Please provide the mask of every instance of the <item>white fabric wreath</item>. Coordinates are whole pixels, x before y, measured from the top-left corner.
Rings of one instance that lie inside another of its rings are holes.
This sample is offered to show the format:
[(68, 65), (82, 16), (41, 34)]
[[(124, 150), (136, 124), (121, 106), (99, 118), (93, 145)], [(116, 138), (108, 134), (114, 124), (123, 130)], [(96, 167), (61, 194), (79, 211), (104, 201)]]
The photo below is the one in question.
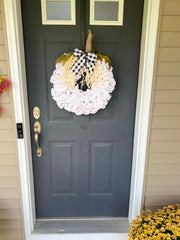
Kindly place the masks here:
[[(69, 88), (68, 84), (67, 84), (62, 80), (61, 76), (64, 66), (62, 62), (56, 64), (56, 68), (53, 73), (51, 77), (50, 81), (53, 85), (51, 92), (53, 98), (57, 103), (57, 104), (60, 109), (64, 109), (77, 115), (82, 115), (95, 114), (99, 110), (105, 108), (111, 98), (111, 94), (115, 87), (116, 82), (113, 77), (112, 68), (111, 66), (110, 68), (107, 62), (106, 64), (104, 58), (102, 61), (98, 60), (97, 61), (98, 66), (101, 66), (101, 70), (99, 75), (97, 77), (96, 81), (98, 84), (90, 89), (83, 91), (76, 83), (81, 77), (81, 72), (74, 77), (76, 81), (73, 88)], [(88, 71), (86, 67), (85, 66), (83, 70), (84, 72)]]

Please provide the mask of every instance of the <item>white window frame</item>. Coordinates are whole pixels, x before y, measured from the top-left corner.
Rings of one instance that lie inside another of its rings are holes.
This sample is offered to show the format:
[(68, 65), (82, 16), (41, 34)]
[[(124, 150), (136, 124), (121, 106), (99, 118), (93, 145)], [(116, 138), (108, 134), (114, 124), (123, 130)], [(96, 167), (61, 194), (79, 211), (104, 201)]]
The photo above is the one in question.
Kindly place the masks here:
[[(14, 104), (15, 116), (16, 122), (23, 122), (24, 138), (17, 140), (18, 144), (18, 148), (22, 197), (24, 222), (25, 236), (25, 240), (68, 240), (85, 239), (89, 240), (93, 238), (95, 240), (109, 240), (128, 239), (127, 235), (111, 233), (97, 234), (65, 234), (61, 235), (57, 234), (34, 234), (33, 231), (36, 218), (35, 208), (34, 187), (32, 165), (31, 143), (27, 94), (25, 61), (21, 10), (21, 0), (4, 0), (5, 14), (7, 33), (9, 54), (11, 75)], [(138, 85), (135, 126), (134, 139), (133, 156), (132, 167), (131, 186), (129, 208), (129, 222), (138, 215), (139, 215), (142, 209), (143, 191), (145, 165), (147, 141), (151, 96), (154, 68), (155, 54), (157, 34), (159, 14), (160, 0), (145, 0), (144, 3), (143, 23), (141, 43), (140, 63)]]
[[(76, 0), (41, 0), (41, 8), (42, 20), (42, 24), (45, 25), (76, 25)], [(71, 2), (71, 20), (51, 20), (47, 19), (47, 6), (46, 2), (51, 2), (49, 1), (54, 2), (59, 2), (64, 1), (62, 2), (66, 1)]]
[[(90, 0), (90, 25), (112, 25), (121, 26), (123, 25), (123, 21), (124, 5), (124, 0)], [(119, 3), (118, 14), (118, 20), (116, 21), (103, 21), (95, 20), (94, 18), (95, 2), (117, 2)]]

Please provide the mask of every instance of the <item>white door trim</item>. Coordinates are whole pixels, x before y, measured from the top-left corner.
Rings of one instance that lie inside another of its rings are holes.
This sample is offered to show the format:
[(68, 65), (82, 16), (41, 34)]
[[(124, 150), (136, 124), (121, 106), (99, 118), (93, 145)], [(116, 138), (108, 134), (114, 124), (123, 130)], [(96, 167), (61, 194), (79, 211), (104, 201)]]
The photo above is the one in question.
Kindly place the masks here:
[(130, 221), (138, 215), (140, 214), (142, 207), (143, 192), (144, 178), (145, 164), (147, 144), (148, 129), (149, 123), (150, 107), (152, 87), (154, 69), (155, 55), (157, 35), (158, 26), (159, 18), (160, 0), (145, 0), (144, 3), (143, 21), (141, 43), (140, 61), (139, 70), (138, 88), (137, 97), (136, 111), (135, 128), (134, 136), (133, 157), (132, 165), (131, 184), (130, 198), (129, 209), (129, 219)]
[(22, 192), (23, 211), (24, 217), (24, 222), (26, 239), (30, 240), (29, 239), (32, 230), (35, 223), (36, 217), (35, 208), (34, 187), (33, 180), (32, 161), (31, 146), (30, 129), (28, 107), (27, 89), (26, 80), (25, 58), (24, 53), (24, 46), (22, 24), (21, 9), (20, 0), (4, 0), (5, 17), (7, 33), (9, 55), (12, 85), (14, 105), (16, 123), (23, 123), (23, 127), (24, 139), (18, 139), (18, 149), (19, 159), (20, 173)]
[[(32, 163), (29, 116), (27, 96), (26, 75), (24, 52), (21, 9), (20, 0), (4, 0), (6, 22), (8, 42), (9, 53), (11, 73), (13, 92), (15, 114), (16, 122), (22, 122), (24, 131), (24, 139), (18, 140), (18, 145), (22, 194), (25, 231), (26, 239), (29, 240), (41, 239), (40, 236), (36, 237), (32, 232), (36, 218), (35, 211), (34, 189), (33, 178)], [(145, 0), (144, 5), (144, 11), (142, 35), (140, 61), (139, 76), (135, 126), (134, 144), (132, 170), (131, 185), (129, 212), (129, 219), (131, 220), (140, 213), (142, 205), (142, 201), (144, 177), (145, 161), (147, 140), (149, 117), (151, 96), (153, 75), (155, 54), (155, 50), (158, 25), (160, 0)], [(53, 239), (60, 239), (60, 235), (58, 238), (50, 237)], [(46, 239), (50, 239), (47, 236)]]

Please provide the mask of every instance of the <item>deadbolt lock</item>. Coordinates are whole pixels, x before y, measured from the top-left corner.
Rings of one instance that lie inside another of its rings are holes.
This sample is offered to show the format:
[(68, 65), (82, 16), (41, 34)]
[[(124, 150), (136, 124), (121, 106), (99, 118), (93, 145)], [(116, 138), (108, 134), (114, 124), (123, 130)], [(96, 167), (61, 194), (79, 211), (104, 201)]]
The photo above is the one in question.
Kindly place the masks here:
[(33, 115), (35, 119), (39, 119), (41, 114), (40, 109), (39, 107), (35, 106), (33, 109)]

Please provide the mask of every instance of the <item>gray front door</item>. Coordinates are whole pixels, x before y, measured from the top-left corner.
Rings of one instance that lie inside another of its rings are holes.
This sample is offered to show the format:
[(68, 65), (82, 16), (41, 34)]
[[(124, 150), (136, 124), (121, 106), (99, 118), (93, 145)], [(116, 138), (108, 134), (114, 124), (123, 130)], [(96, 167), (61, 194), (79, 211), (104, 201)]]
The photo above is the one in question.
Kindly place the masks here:
[[(29, 113), (31, 125), (31, 130), (36, 208), (37, 217), (71, 217), (94, 216), (127, 216), (128, 212), (130, 188), (132, 156), (135, 114), (140, 46), (141, 29), (143, 6), (143, 0), (125, 0), (124, 11), (124, 26), (89, 26), (89, 0), (76, 0), (76, 26), (64, 26), (42, 25), (41, 18), (40, 0), (22, 0), (22, 10), (27, 76), (29, 107)], [(55, 67), (55, 60), (65, 52), (71, 51), (76, 48), (83, 49), (89, 27), (93, 34), (93, 48), (111, 57), (115, 79), (117, 84), (107, 108), (93, 115), (85, 116), (77, 116), (64, 110), (60, 110), (52, 99), (50, 77)], [(36, 156), (36, 146), (34, 140), (33, 125), (35, 121), (32, 112), (34, 106), (38, 106), (41, 110), (41, 116), (39, 120), (42, 126), (42, 131), (39, 141), (43, 151), (41, 159)]]

